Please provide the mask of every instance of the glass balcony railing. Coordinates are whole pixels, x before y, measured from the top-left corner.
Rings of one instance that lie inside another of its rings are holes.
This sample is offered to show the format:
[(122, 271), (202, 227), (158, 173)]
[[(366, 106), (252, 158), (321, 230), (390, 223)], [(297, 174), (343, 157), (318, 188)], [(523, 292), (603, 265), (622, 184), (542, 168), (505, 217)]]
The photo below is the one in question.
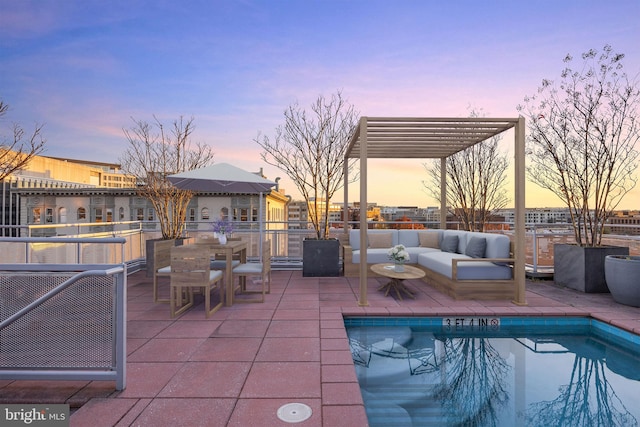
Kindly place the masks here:
[[(162, 237), (156, 223), (132, 221), (128, 222), (91, 223), (20, 227), (18, 235), (36, 240), (0, 237), (0, 247), (3, 263), (119, 263), (123, 261), (132, 265), (144, 266), (145, 260), (145, 241)], [(235, 223), (233, 235), (248, 242), (248, 259), (259, 259), (260, 239), (271, 241), (272, 265), (274, 269), (302, 269), (302, 249), (304, 239), (314, 237), (315, 233), (305, 222), (281, 222), (269, 221), (261, 225), (256, 222)], [(526, 241), (526, 261), (527, 273), (536, 276), (552, 275), (553, 271), (553, 246), (557, 243), (575, 243), (569, 224), (532, 224), (527, 226)], [(628, 246), (632, 255), (640, 255), (640, 236), (636, 226), (628, 226), (629, 235), (605, 233), (603, 240), (604, 245)], [(370, 228), (440, 228), (438, 223), (384, 222), (370, 223)], [(185, 228), (185, 238), (195, 238), (205, 234), (212, 235), (210, 222), (189, 222)], [(68, 241), (74, 238), (87, 238), (98, 239), (116, 237), (125, 239), (124, 245), (108, 244), (93, 240), (78, 242)], [(513, 238), (512, 227), (507, 223), (491, 224), (491, 232), (506, 234)], [(341, 228), (330, 228), (330, 236), (345, 242), (346, 236)], [(457, 224), (449, 223), (447, 228), (457, 228)], [(616, 231), (624, 230), (624, 226), (616, 225)], [(357, 227), (359, 223), (352, 223), (350, 227)], [(44, 237), (52, 239), (40, 241)]]

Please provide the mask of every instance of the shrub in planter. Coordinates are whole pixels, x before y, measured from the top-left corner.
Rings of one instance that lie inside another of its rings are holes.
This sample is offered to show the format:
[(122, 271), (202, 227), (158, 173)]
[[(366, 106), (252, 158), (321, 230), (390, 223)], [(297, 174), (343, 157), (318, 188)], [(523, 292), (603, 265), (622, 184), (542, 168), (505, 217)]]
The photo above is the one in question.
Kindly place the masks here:
[[(636, 184), (637, 163), (640, 156), (637, 146), (640, 130), (637, 124), (637, 112), (640, 105), (640, 88), (636, 80), (627, 76), (623, 68), (624, 55), (613, 51), (610, 45), (605, 45), (602, 50), (590, 49), (579, 56), (566, 55), (559, 79), (544, 79), (536, 94), (527, 97), (518, 108), (527, 119), (527, 170), (529, 179), (540, 187), (551, 191), (566, 205), (577, 245), (592, 248), (602, 247), (602, 237), (611, 214)], [(554, 276), (568, 286), (584, 287), (585, 292), (606, 292), (606, 284), (597, 284), (593, 290), (587, 285), (565, 283), (563, 274), (576, 277), (595, 276), (600, 280), (603, 275), (603, 261), (585, 252), (583, 257), (567, 263), (554, 260), (554, 270), (563, 265), (567, 269), (554, 271)], [(573, 65), (574, 58), (581, 58), (583, 62)], [(599, 271), (595, 269), (595, 265), (601, 266)]]

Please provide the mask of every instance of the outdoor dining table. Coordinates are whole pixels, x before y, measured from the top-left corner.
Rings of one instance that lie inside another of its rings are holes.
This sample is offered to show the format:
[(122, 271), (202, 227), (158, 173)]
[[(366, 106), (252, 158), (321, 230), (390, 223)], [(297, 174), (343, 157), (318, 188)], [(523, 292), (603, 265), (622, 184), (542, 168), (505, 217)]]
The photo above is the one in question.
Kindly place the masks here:
[(225, 306), (231, 306), (233, 302), (233, 267), (232, 263), (234, 254), (239, 254), (239, 261), (242, 263), (246, 263), (247, 259), (247, 242), (238, 240), (239, 241), (228, 241), (224, 244), (216, 243), (206, 243), (210, 251), (212, 256), (219, 255), (224, 255), (226, 261), (225, 272)]

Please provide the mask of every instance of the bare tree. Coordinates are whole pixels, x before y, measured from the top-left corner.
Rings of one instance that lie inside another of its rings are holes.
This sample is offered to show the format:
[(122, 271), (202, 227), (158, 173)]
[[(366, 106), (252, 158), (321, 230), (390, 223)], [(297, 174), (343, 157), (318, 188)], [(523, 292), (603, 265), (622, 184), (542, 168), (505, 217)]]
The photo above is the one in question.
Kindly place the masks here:
[(161, 229), (163, 239), (172, 239), (182, 236), (185, 224), (187, 205), (193, 196), (193, 192), (176, 188), (167, 179), (168, 175), (195, 169), (210, 164), (213, 157), (211, 147), (202, 143), (191, 144), (191, 136), (195, 126), (193, 117), (186, 121), (182, 116), (173, 122), (168, 132), (163, 124), (155, 115), (153, 124), (131, 118), (135, 124), (131, 129), (122, 129), (130, 145), (120, 159), (123, 171), (137, 178), (138, 193), (150, 201), (156, 213)]
[[(344, 158), (350, 137), (357, 123), (358, 114), (353, 107), (343, 99), (342, 95), (339, 91), (328, 99), (321, 95), (311, 106), (310, 111), (303, 110), (297, 103), (290, 105), (284, 113), (285, 119), (284, 125), (277, 127), (275, 137), (272, 141), (265, 135), (259, 134), (255, 140), (263, 149), (261, 156), (264, 161), (284, 171), (292, 180), (309, 206), (309, 214), (318, 239), (327, 239), (329, 230), (329, 220), (328, 209), (332, 198), (336, 191), (344, 185)], [(354, 163), (350, 163), (349, 168), (353, 168)]]
[[(498, 135), (446, 158), (446, 176), (447, 186), (446, 190), (447, 204), (453, 207), (449, 213), (458, 219), (463, 225), (464, 229), (471, 231), (484, 231), (491, 219), (497, 211), (505, 207), (509, 200), (505, 188), (508, 157), (499, 150), (499, 143), (502, 137)], [(430, 179), (422, 182), (425, 188), (436, 200), (440, 201), (440, 188), (441, 164), (439, 160), (424, 164)], [(472, 110), (469, 117), (480, 117), (480, 112)]]
[(576, 241), (581, 246), (600, 246), (604, 223), (623, 198), (638, 183), (635, 174), (639, 152), (636, 148), (640, 135), (637, 110), (640, 99), (640, 92), (637, 82), (629, 79), (622, 69), (623, 54), (614, 53), (611, 46), (606, 45), (600, 53), (593, 49), (582, 54), (582, 64), (572, 69), (573, 56), (567, 55), (563, 61), (568, 65), (562, 72), (560, 82), (544, 79), (536, 95), (526, 97), (523, 104), (517, 109), (527, 116), (528, 142), (527, 152), (530, 164), (527, 170), (529, 178), (538, 185), (553, 192), (568, 206)]
[[(33, 157), (43, 152), (44, 150), (45, 141), (42, 136), (42, 131), (43, 125), (36, 124), (34, 130), (27, 135), (20, 125), (14, 123), (12, 126), (12, 136), (9, 138), (1, 137), (0, 144), (0, 182), (13, 173), (25, 167)], [(9, 109), (9, 105), (0, 100), (0, 117), (5, 116)]]
[(609, 370), (606, 365), (611, 363), (608, 358), (606, 360), (576, 352), (574, 356), (574, 361), (569, 383), (561, 386), (557, 397), (552, 400), (546, 400), (530, 403), (525, 413), (526, 424), (534, 426), (577, 426), (598, 425), (634, 427), (638, 425), (638, 421), (625, 405), (615, 391), (616, 383), (607, 377)]

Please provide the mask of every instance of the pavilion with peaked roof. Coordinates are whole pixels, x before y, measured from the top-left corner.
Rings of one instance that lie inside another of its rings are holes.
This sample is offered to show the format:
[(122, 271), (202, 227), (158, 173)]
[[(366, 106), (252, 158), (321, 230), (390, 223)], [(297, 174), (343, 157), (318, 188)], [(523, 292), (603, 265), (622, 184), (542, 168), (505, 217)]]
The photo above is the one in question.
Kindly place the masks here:
[[(367, 207), (367, 159), (373, 158), (398, 159), (420, 158), (425, 159), (441, 159), (441, 187), (440, 191), (441, 209), (440, 229), (446, 229), (446, 179), (446, 161), (447, 157), (513, 128), (514, 132), (514, 202), (515, 206), (514, 239), (514, 263), (515, 297), (513, 302), (520, 305), (526, 305), (525, 292), (525, 121), (523, 117), (513, 118), (425, 118), (403, 117), (370, 117), (362, 116), (356, 126), (345, 155), (344, 184), (344, 206), (348, 206), (349, 163), (350, 159), (359, 159), (360, 175), (360, 207)], [(360, 286), (359, 306), (367, 306), (367, 232), (366, 215), (360, 215), (360, 247), (362, 248), (359, 268)], [(345, 232), (348, 228), (348, 219), (345, 214)]]

